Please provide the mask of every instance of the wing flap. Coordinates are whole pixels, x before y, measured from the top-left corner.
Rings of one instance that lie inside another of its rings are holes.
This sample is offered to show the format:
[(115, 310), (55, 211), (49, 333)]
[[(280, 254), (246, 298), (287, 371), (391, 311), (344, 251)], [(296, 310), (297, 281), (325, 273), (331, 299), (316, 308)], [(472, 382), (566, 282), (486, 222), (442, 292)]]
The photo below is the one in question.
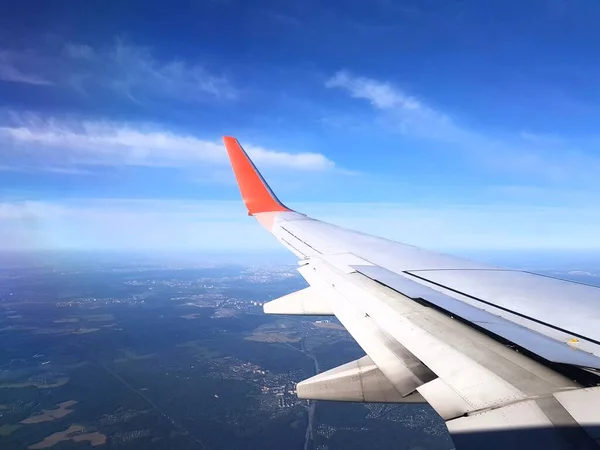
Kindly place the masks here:
[(309, 287), (284, 296), (266, 303), (263, 305), (264, 313), (269, 314), (302, 315), (334, 315), (327, 303), (314, 287)]
[[(417, 392), (404, 397), (398, 392), (370, 357), (366, 356), (359, 359), (337, 367), (298, 383), (297, 388), (297, 394), (299, 398), (317, 400), (360, 402), (403, 403), (425, 403), (423, 397)], [(410, 373), (406, 372), (405, 377), (411, 377)]]
[[(560, 389), (572, 389), (578, 385), (477, 331), (435, 309), (427, 307), (359, 273), (344, 273), (319, 258), (312, 258), (298, 270), (310, 284), (322, 290), (329, 289), (328, 298), (333, 312), (397, 390), (404, 396), (418, 390), (437, 412), (447, 420), (466, 414), (525, 400), (531, 397), (550, 394)], [(413, 376), (406, 378), (407, 369)]]
[[(350, 284), (341, 276), (336, 276), (336, 269), (319, 260), (313, 260), (298, 269), (301, 274), (311, 286), (315, 286), (321, 292), (326, 293), (330, 308), (343, 325), (396, 389), (404, 397), (410, 395), (420, 386), (437, 377), (434, 373), (402, 344), (380, 328), (366, 310), (361, 306), (348, 301), (338, 289), (355, 289), (356, 295), (361, 295), (360, 291)], [(366, 302), (369, 296), (364, 296)]]

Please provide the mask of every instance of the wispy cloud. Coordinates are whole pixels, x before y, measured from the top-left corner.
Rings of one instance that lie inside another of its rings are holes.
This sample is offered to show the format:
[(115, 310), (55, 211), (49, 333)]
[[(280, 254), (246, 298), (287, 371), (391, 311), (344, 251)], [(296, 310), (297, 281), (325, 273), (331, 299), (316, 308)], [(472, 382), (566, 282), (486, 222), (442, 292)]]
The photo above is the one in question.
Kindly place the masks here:
[(52, 85), (53, 83), (39, 75), (27, 72), (25, 69), (20, 68), (20, 65), (27, 62), (27, 58), (14, 53), (4, 51), (0, 51), (0, 80), (9, 82), (22, 83), (36, 85)]
[(418, 100), (397, 89), (390, 84), (363, 77), (355, 76), (345, 71), (340, 71), (326, 82), (326, 87), (335, 87), (347, 89), (352, 97), (366, 99), (370, 101), (375, 106), (379, 108), (384, 109), (399, 107), (407, 110), (416, 111), (430, 110), (430, 108), (425, 108), (422, 103)]
[(74, 167), (65, 167), (43, 166), (43, 167), (31, 165), (32, 166), (16, 165), (18, 166), (8, 165), (0, 165), (0, 172), (9, 172), (30, 173), (39, 172), (41, 168), (45, 172), (57, 174), (62, 175), (90, 175), (94, 173), (90, 170)]
[(112, 46), (96, 49), (86, 45), (71, 43), (65, 45), (63, 55), (65, 61), (71, 68), (68, 80), (71, 86), (83, 91), (98, 86), (110, 89), (138, 101), (148, 96), (164, 96), (186, 101), (202, 101), (209, 97), (231, 99), (236, 97), (236, 91), (225, 77), (213, 74), (200, 64), (189, 63), (179, 59), (160, 60), (153, 53), (151, 48), (134, 45), (117, 38)]
[(451, 119), (446, 115), (413, 96), (406, 93), (389, 83), (364, 77), (356, 76), (346, 71), (340, 71), (326, 82), (326, 88), (339, 88), (348, 92), (351, 97), (366, 100), (376, 109), (392, 113), (398, 125), (403, 132), (431, 137), (442, 140), (453, 140), (464, 136), (465, 131), (455, 125)]
[[(4, 155), (4, 160), (27, 166), (57, 167), (105, 165), (181, 167), (187, 167), (191, 164), (204, 165), (217, 165), (226, 163), (227, 159), (222, 142), (218, 138), (213, 140), (202, 139), (189, 134), (179, 134), (151, 125), (147, 125), (93, 121), (62, 121), (52, 118), (41, 118), (35, 115), (24, 115), (13, 114), (11, 123), (0, 126), (0, 155)], [(269, 167), (275, 167), (311, 171), (321, 171), (333, 169), (336, 164), (322, 154), (306, 152), (294, 153), (270, 149), (255, 145), (247, 144), (245, 148), (258, 165)]]
[[(137, 45), (121, 39), (115, 39), (111, 45), (95, 48), (81, 43), (68, 43), (58, 46), (45, 48), (36, 52), (20, 52), (8, 50), (0, 51), (0, 80), (42, 85), (53, 85), (72, 88), (86, 96), (109, 90), (137, 102), (141, 102), (154, 98), (168, 98), (188, 102), (203, 102), (209, 99), (221, 99), (228, 100), (236, 98), (237, 92), (228, 79), (207, 69), (202, 63), (184, 60), (176, 57), (164, 58), (157, 57), (151, 48)], [(36, 68), (35, 75), (19, 70), (20, 66)]]
[(326, 87), (341, 89), (348, 93), (351, 97), (368, 101), (371, 105), (385, 117), (387, 126), (400, 133), (426, 140), (441, 143), (442, 149), (458, 152), (466, 159), (496, 170), (539, 175), (551, 180), (560, 181), (566, 178), (580, 178), (593, 180), (600, 167), (600, 159), (589, 152), (583, 151), (580, 144), (553, 137), (544, 136), (529, 132), (520, 132), (513, 135), (494, 136), (462, 125), (450, 115), (403, 91), (389, 82), (358, 76), (346, 71), (340, 71), (326, 82)]

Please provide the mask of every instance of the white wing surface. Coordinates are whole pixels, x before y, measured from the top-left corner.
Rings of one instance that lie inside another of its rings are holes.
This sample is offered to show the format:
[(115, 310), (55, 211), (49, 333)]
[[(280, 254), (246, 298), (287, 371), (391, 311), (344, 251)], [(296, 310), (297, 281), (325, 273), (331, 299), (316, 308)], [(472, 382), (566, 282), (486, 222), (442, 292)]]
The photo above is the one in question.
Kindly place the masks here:
[(520, 271), (502, 269), (449, 256), (346, 229), (316, 220), (289, 209), (278, 200), (235, 138), (225, 136), (224, 140), (247, 211), (299, 259), (299, 271), (311, 287), (265, 304), (265, 313), (277, 314), (335, 315), (366, 353), (365, 357), (317, 375), (298, 384), (297, 391), (300, 398), (362, 402), (427, 402), (444, 419), (458, 449), (508, 448), (513, 449), (596, 449), (600, 447), (600, 369), (600, 288)]

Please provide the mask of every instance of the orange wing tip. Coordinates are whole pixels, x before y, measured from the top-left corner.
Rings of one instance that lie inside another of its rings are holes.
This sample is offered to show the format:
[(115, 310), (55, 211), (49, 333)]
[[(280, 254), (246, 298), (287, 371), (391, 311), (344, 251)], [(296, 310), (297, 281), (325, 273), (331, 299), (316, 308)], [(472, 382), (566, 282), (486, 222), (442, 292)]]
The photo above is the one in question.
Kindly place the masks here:
[(223, 139), (242, 197), (249, 214), (252, 215), (264, 212), (283, 212), (291, 210), (283, 205), (272, 191), (242, 147), (236, 138), (229, 136), (224, 136)]

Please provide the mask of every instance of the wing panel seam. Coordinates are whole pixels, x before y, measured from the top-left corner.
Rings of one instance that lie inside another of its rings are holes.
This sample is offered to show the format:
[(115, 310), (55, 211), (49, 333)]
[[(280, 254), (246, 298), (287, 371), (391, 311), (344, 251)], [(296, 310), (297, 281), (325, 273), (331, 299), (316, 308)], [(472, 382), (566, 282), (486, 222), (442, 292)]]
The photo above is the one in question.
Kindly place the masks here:
[(299, 252), (305, 258), (307, 258), (307, 255), (295, 246), (293, 245), (285, 239), (281, 237), (279, 239), (288, 245), (292, 248)]
[(600, 345), (600, 342), (580, 334), (548, 323), (524, 314), (514, 311), (510, 309), (493, 303), (471, 295), (430, 280), (405, 270), (403, 273), (409, 276), (413, 277), (455, 293), (487, 305), (512, 314), (539, 324), (573, 336), (575, 336), (595, 344)]
[(284, 226), (280, 225), (280, 228), (299, 241), (319, 254), (323, 254), (323, 253), (312, 246), (291, 232), (286, 228)]

